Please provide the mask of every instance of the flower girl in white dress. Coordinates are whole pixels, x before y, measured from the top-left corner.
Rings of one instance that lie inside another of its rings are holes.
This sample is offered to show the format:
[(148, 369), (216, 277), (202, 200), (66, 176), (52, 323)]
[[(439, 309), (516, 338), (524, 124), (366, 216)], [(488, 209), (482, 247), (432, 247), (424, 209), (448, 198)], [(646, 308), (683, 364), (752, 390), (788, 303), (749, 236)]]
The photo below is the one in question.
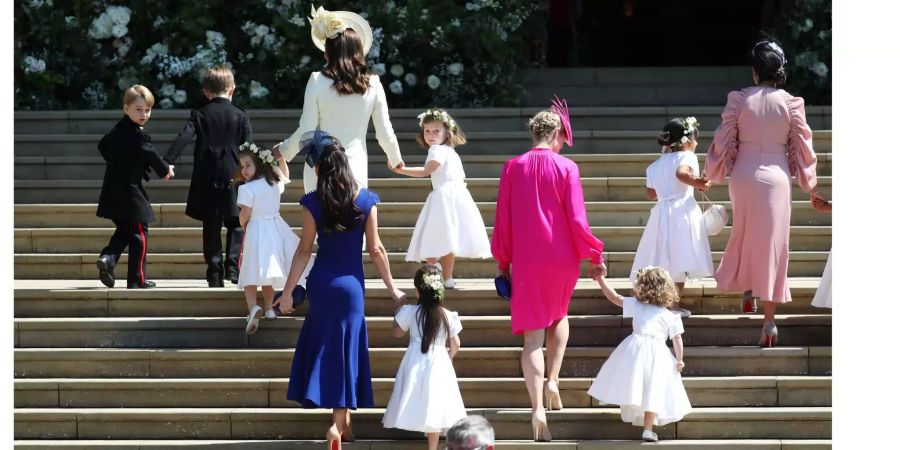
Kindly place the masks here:
[(694, 197), (694, 188), (703, 192), (710, 188), (710, 180), (700, 176), (699, 162), (695, 153), (699, 131), (699, 124), (694, 117), (672, 119), (668, 122), (658, 137), (658, 142), (662, 147), (663, 154), (646, 169), (646, 183), (648, 198), (657, 202), (652, 209), (636, 252), (630, 278), (634, 283), (636, 271), (645, 266), (658, 266), (667, 270), (675, 281), (680, 295), (686, 280), (712, 276), (714, 272), (707, 232), (703, 220), (703, 213)]
[[(383, 423), (386, 428), (395, 428), (426, 433), (429, 450), (437, 450), (440, 436), (445, 433), (454, 423), (467, 415), (462, 399), (452, 361), (460, 346), (459, 333), (462, 329), (458, 314), (450, 311), (441, 306), (445, 293), (440, 269), (433, 265), (427, 265), (420, 268), (414, 276), (414, 285), (417, 290), (419, 305), (403, 305), (395, 314), (394, 335), (400, 338), (409, 330), (410, 341), (397, 373), (392, 394), (386, 409)], [(446, 349), (448, 341), (450, 350)]]
[(249, 312), (245, 332), (250, 335), (256, 332), (262, 311), (257, 302), (257, 286), (262, 288), (266, 319), (273, 319), (277, 317), (273, 309), (275, 290), (283, 289), (299, 239), (280, 215), (280, 198), (285, 189), (289, 174), (287, 162), (281, 158), (277, 163), (272, 152), (258, 147), (254, 144), (244, 143), (239, 154), (240, 178), (245, 183), (238, 188), (237, 204), (240, 208), (239, 220), (245, 234), (239, 266), (240, 270), (238, 285), (244, 292)]
[[(600, 370), (588, 391), (589, 395), (604, 403), (620, 405), (622, 421), (645, 428), (641, 437), (646, 441), (657, 442), (658, 436), (651, 430), (654, 425), (660, 426), (680, 420), (692, 410), (680, 374), (684, 367), (682, 335), (684, 331), (680, 315), (666, 309), (678, 302), (678, 295), (674, 283), (665, 270), (658, 267), (647, 267), (637, 272), (634, 287), (635, 297), (622, 297), (609, 286), (603, 273), (597, 280), (609, 301), (623, 308), (623, 318), (632, 317), (633, 333), (617, 346)], [(674, 358), (666, 345), (667, 338), (673, 340)]]
[(443, 109), (429, 109), (418, 116), (421, 129), (416, 139), (423, 148), (428, 148), (428, 155), (424, 167), (417, 168), (403, 167), (394, 172), (414, 177), (431, 176), (433, 190), (429, 195), (419, 216), (409, 246), (405, 261), (424, 261), (434, 266), (440, 260), (445, 276), (445, 287), (451, 289), (455, 287), (453, 275), (455, 257), (491, 258), (490, 244), (481, 214), (466, 186), (464, 169), (455, 148), (466, 143), (465, 137), (456, 121)]

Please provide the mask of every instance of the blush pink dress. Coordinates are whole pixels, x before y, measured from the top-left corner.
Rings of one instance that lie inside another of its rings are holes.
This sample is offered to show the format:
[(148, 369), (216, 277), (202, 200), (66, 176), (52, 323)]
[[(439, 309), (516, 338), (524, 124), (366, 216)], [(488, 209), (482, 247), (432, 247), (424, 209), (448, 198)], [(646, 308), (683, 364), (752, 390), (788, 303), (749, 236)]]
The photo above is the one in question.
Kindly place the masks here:
[(729, 93), (721, 124), (717, 129), (707, 155), (705, 172), (711, 181), (721, 184), (730, 173), (729, 189), (733, 220), (732, 231), (721, 262), (715, 276), (720, 289), (727, 291), (752, 291), (753, 296), (768, 301), (783, 303), (791, 301), (787, 280), (791, 210), (791, 175), (795, 176), (803, 192), (810, 192), (816, 185), (816, 156), (812, 146), (812, 132), (806, 121), (803, 99), (776, 88), (756, 86)]
[(510, 160), (504, 166), (501, 174), (491, 251), (501, 270), (511, 269), (512, 292), (511, 305), (511, 326), (514, 334), (521, 334), (526, 331), (543, 329), (567, 315), (568, 306), (580, 273), (580, 261), (589, 258), (596, 264), (602, 263), (603, 242), (592, 235), (588, 222), (579, 171), (575, 163), (547, 148), (533, 148), (526, 153)]

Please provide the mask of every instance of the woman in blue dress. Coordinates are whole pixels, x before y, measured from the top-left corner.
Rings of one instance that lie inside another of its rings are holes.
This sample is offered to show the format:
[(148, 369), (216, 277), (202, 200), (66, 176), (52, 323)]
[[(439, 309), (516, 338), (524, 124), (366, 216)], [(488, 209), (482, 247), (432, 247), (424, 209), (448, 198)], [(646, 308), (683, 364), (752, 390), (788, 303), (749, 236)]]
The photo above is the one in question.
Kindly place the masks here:
[[(364, 308), (364, 279), (362, 249), (364, 233), (369, 253), (396, 306), (405, 302), (405, 294), (396, 287), (390, 271), (387, 253), (380, 240), (377, 227), (377, 194), (364, 188), (359, 190), (353, 177), (343, 148), (336, 138), (323, 131), (313, 131), (304, 136), (301, 154), (305, 154), (307, 164), (314, 168), (318, 176), (317, 189), (305, 195), (300, 202), (304, 208), (301, 241), (294, 256), (282, 298), (292, 299), (292, 292), (310, 259), (315, 239), (318, 234), (318, 250), (315, 263), (309, 274), (306, 285), (309, 307), (297, 342), (286, 398), (299, 402), (305, 408), (333, 408), (333, 422), (326, 435), (330, 449), (339, 449), (341, 438), (352, 439), (349, 432), (350, 420), (349, 410), (374, 406)], [(287, 314), (294, 310), (290, 302), (280, 302), (281, 312)]]

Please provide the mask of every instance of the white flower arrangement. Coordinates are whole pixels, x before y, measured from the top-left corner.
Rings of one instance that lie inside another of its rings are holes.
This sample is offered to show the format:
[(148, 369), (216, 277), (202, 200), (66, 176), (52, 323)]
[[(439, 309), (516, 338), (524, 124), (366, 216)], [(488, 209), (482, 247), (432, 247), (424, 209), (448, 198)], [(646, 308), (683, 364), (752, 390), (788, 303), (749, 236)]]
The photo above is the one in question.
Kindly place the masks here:
[(170, 109), (174, 107), (174, 102), (169, 98), (162, 98), (164, 99), (160, 100), (159, 105), (162, 109)]
[(164, 97), (170, 97), (175, 94), (176, 88), (174, 84), (173, 84), (164, 84), (160, 89), (159, 93)]
[(187, 95), (185, 90), (176, 90), (172, 96), (172, 99), (175, 103), (180, 104), (184, 104), (187, 99)]
[(220, 48), (225, 46), (226, 40), (223, 34), (213, 30), (206, 30), (206, 39), (207, 45), (211, 48)]
[(458, 130), (458, 125), (454, 119), (445, 111), (434, 108), (430, 108), (418, 115), (419, 125), (420, 129), (424, 125), (425, 121), (429, 119), (439, 121), (445, 124), (452, 131)]
[(258, 81), (252, 80), (250, 84), (249, 90), (249, 94), (251, 98), (261, 98), (266, 96), (270, 91)]
[(812, 65), (811, 70), (817, 75), (822, 78), (828, 77), (829, 70), (828, 66), (824, 62), (819, 61)]
[(372, 71), (377, 75), (381, 76), (385, 74), (386, 72), (385, 64), (383, 63), (378, 63), (373, 65), (372, 66)]
[(407, 73), (404, 77), (405, 82), (411, 87), (416, 85), (418, 79), (416, 75), (412, 73)]
[(403, 75), (404, 71), (404, 67), (402, 65), (398, 64), (393, 64), (390, 69), (390, 73), (395, 77), (399, 77)]
[(128, 32), (127, 24), (131, 21), (131, 11), (128, 7), (122, 6), (108, 6), (104, 12), (93, 21), (90, 29), (87, 34), (93, 38), (99, 40), (106, 39), (112, 37), (120, 38), (125, 36)]
[(26, 56), (23, 61), (24, 65), (24, 71), (26, 74), (33, 73), (43, 73), (46, 69), (46, 64), (44, 60), (30, 56)]
[(463, 71), (465, 66), (461, 63), (457, 62), (458, 63), (453, 63), (448, 66), (448, 72), (453, 75), (456, 76), (460, 75)]
[(431, 289), (437, 293), (439, 298), (440, 298), (444, 288), (441, 274), (427, 274), (423, 276), (423, 284)]
[(240, 151), (249, 151), (257, 155), (258, 158), (265, 164), (272, 166), (276, 166), (277, 164), (272, 151), (258, 146), (256, 144), (249, 142), (244, 142), (239, 148)]
[(438, 88), (440, 84), (441, 80), (436, 76), (432, 74), (427, 79), (427, 84), (429, 88), (433, 90)]
[(393, 94), (400, 95), (403, 93), (403, 86), (400, 80), (395, 80), (389, 84), (389, 89)]

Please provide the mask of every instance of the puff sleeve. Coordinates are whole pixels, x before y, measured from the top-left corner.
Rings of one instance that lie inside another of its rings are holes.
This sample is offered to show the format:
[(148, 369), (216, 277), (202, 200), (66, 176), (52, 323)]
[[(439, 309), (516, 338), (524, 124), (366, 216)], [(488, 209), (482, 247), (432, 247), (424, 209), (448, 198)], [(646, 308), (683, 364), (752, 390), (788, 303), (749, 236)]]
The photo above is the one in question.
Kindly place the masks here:
[(738, 117), (745, 101), (745, 95), (743, 91), (731, 91), (728, 95), (726, 106), (721, 115), (722, 121), (715, 131), (713, 139), (708, 151), (704, 171), (711, 182), (722, 183), (733, 167), (737, 155), (738, 133)]
[(790, 127), (788, 139), (788, 160), (791, 174), (796, 177), (799, 185), (804, 192), (809, 192), (815, 188), (817, 184), (816, 172), (817, 158), (812, 145), (812, 131), (806, 121), (804, 101), (802, 97), (794, 97), (786, 94), (790, 117)]
[(410, 327), (414, 321), (414, 315), (416, 307), (415, 305), (403, 305), (400, 309), (396, 314), (394, 318), (395, 321), (398, 325), (404, 332), (408, 331)]
[(667, 331), (669, 339), (671, 339), (684, 333), (684, 329), (682, 319), (680, 315), (676, 313), (671, 313), (671, 316)]

